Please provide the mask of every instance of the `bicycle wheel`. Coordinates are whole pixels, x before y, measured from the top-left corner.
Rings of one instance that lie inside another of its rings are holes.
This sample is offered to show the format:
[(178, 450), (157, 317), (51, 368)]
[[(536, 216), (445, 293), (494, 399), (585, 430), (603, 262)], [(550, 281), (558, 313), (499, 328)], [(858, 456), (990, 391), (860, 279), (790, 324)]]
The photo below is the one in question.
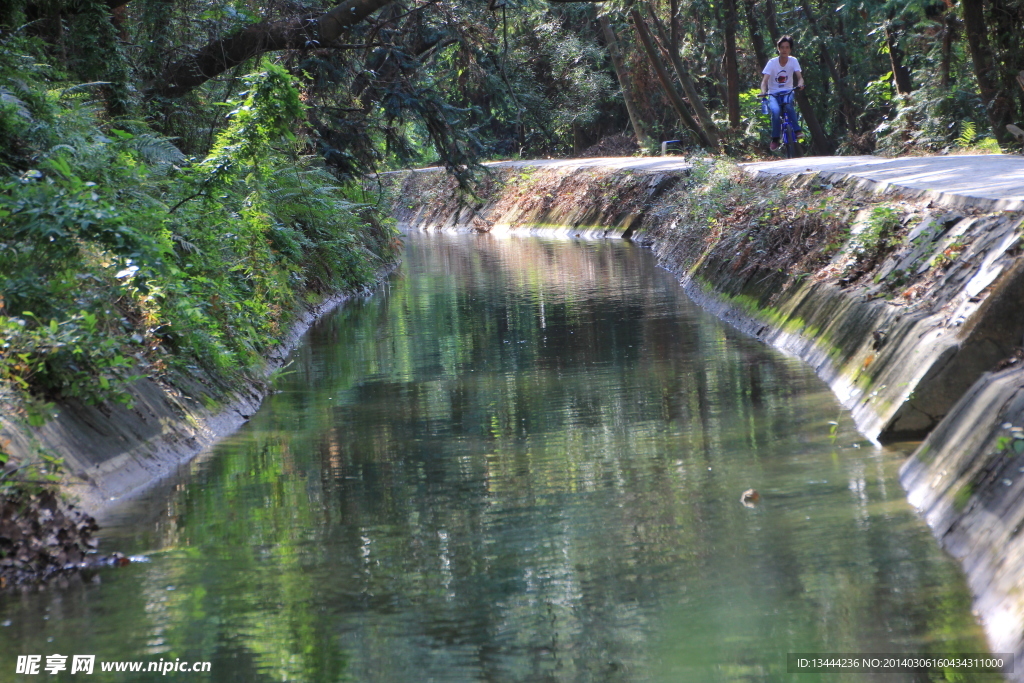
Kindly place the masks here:
[(787, 159), (796, 158), (800, 156), (800, 152), (798, 144), (796, 140), (796, 136), (791, 124), (787, 120), (783, 133), (783, 140)]
[(798, 144), (795, 140), (790, 140), (786, 145), (786, 151), (787, 159), (796, 158), (800, 156), (800, 152)]

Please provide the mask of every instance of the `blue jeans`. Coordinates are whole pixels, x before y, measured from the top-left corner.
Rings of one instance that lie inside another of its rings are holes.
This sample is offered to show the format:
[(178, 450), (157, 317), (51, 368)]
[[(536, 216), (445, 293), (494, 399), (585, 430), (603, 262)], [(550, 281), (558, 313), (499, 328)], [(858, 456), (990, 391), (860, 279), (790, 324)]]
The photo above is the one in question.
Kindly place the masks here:
[[(782, 116), (779, 102), (779, 98), (770, 95), (768, 99), (768, 103), (771, 116), (771, 138), (776, 139), (781, 137)], [(790, 95), (786, 104), (785, 108), (790, 117), (795, 133), (799, 134), (800, 130), (799, 122), (794, 105), (792, 96)]]

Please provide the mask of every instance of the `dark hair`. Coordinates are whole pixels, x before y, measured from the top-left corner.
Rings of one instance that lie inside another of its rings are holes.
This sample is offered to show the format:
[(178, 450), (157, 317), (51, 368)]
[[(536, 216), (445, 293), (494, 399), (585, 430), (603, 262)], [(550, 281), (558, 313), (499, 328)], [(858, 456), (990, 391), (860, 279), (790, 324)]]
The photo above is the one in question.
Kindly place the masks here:
[(776, 48), (781, 47), (782, 42), (787, 42), (792, 50), (794, 45), (793, 40), (791, 36), (787, 34), (779, 38), (776, 44)]

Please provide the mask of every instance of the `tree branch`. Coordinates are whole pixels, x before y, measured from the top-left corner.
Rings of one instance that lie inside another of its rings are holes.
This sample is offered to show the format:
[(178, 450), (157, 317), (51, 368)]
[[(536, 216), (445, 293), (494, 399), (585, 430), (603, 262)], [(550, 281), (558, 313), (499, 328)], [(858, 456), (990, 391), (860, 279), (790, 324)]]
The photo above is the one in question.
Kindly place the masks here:
[(243, 29), (227, 37), (213, 41), (195, 53), (169, 66), (162, 76), (161, 81), (152, 91), (166, 97), (179, 97), (235, 66), (268, 52), (290, 49), (305, 49), (325, 47), (340, 36), (349, 28), (361, 22), (376, 11), (393, 2), (393, 0), (347, 0), (327, 13), (315, 18), (293, 18), (272, 22), (263, 22)]

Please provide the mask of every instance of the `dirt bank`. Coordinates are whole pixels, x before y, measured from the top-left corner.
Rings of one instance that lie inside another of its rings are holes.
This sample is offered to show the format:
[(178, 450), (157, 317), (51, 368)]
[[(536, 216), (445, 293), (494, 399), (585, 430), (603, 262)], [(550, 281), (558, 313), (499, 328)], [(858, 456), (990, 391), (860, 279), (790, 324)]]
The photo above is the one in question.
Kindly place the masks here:
[(879, 184), (826, 171), (780, 176), (753, 175), (728, 164), (696, 164), (689, 170), (648, 170), (561, 166), (496, 168), (475, 199), (462, 198), (442, 173), (417, 173), (388, 179), (396, 189), (395, 214), (404, 230), (463, 230), (554, 229), (574, 235), (624, 236), (653, 249), (696, 301), (735, 326), (810, 363), (852, 413), (860, 429), (870, 437), (885, 440), (929, 437), (905, 468), (903, 479), (913, 503), (921, 509), (943, 545), (962, 561), (994, 651), (1024, 653), (1024, 598), (1016, 588), (1024, 577), (1024, 436), (1024, 370), (1018, 370), (1024, 327), (1024, 210), (1002, 211), (1003, 205)]

